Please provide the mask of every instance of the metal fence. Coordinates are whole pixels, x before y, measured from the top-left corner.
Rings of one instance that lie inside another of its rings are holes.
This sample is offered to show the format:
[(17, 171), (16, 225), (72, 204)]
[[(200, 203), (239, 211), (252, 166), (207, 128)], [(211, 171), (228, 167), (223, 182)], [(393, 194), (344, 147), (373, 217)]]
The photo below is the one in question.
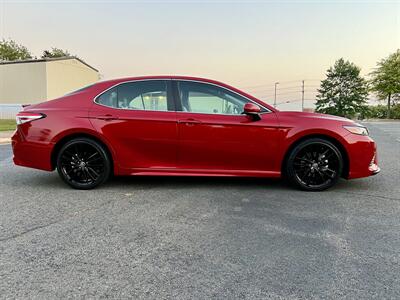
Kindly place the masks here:
[(14, 119), (17, 113), (22, 110), (22, 106), (19, 104), (0, 104), (0, 119)]

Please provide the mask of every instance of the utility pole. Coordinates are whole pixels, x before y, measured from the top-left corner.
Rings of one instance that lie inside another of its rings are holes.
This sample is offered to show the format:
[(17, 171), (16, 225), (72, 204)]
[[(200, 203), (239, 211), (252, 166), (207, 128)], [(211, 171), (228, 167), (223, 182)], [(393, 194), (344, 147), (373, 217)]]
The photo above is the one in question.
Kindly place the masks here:
[(306, 81), (302, 80), (302, 111), (304, 111), (304, 89), (305, 85), (304, 82)]
[(277, 86), (279, 83), (280, 82), (275, 82), (274, 87), (274, 107), (276, 107), (277, 103), (276, 104), (277, 96)]

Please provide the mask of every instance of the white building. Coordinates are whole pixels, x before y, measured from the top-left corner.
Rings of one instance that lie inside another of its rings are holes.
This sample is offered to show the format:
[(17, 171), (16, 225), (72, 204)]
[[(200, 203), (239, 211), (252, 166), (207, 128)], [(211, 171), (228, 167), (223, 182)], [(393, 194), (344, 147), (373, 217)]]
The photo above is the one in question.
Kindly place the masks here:
[(15, 114), (20, 108), (20, 104), (32, 104), (56, 98), (87, 85), (91, 84), (99, 80), (99, 74), (98, 70), (76, 57), (64, 57), (62, 58), (38, 59), (4, 62), (0, 62), (0, 118), (13, 118)]

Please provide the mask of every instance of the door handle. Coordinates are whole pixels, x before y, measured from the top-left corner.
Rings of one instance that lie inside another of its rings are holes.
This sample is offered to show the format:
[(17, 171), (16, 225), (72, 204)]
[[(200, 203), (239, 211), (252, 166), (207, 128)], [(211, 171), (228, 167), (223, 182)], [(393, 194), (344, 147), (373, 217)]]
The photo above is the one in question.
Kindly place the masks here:
[(191, 118), (187, 119), (179, 120), (178, 123), (183, 124), (190, 126), (198, 124), (199, 124), (203, 123), (199, 120)]
[(119, 118), (110, 114), (105, 114), (107, 115), (101, 115), (96, 117), (96, 119), (107, 121), (116, 120), (120, 119)]

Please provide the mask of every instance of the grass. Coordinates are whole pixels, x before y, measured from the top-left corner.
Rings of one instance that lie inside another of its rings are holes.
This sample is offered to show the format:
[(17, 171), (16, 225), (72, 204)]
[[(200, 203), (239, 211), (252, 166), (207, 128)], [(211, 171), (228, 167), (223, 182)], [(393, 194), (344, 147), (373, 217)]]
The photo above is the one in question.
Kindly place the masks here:
[(15, 130), (16, 126), (16, 121), (14, 119), (8, 120), (6, 120), (0, 119), (0, 131), (10, 131)]

